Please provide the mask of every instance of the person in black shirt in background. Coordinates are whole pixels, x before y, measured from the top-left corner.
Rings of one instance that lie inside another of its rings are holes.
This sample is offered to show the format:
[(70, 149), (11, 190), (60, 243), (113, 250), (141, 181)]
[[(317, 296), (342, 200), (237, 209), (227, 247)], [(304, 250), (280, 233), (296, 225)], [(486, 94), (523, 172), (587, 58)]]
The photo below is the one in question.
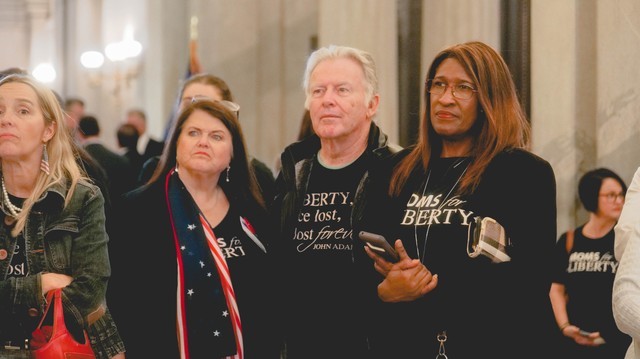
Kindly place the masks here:
[(143, 162), (155, 156), (161, 156), (164, 146), (164, 142), (151, 138), (147, 131), (147, 122), (146, 113), (141, 109), (134, 108), (127, 111), (125, 123), (135, 126), (138, 131), (139, 137), (137, 145), (137, 150), (143, 158)]
[(557, 242), (555, 259), (553, 263), (554, 273), (553, 283), (549, 293), (557, 324), (563, 336), (562, 340), (564, 355), (568, 358), (593, 359), (623, 359), (631, 341), (630, 337), (618, 330), (613, 316), (612, 305), (613, 282), (619, 264), (614, 255), (615, 232), (614, 228), (621, 214), (624, 203), (627, 187), (623, 180), (614, 172), (606, 168), (598, 168), (587, 172), (581, 177), (578, 186), (579, 198), (584, 207), (590, 214), (587, 222), (563, 234)]
[(88, 115), (81, 118), (78, 125), (77, 138), (81, 145), (106, 172), (109, 189), (109, 196), (114, 207), (117, 206), (117, 202), (124, 193), (133, 189), (136, 184), (136, 174), (128, 159), (106, 147), (102, 142), (100, 138), (100, 127), (97, 118), (94, 116)]
[(117, 128), (117, 137), (118, 145), (120, 148), (121, 154), (128, 159), (133, 171), (135, 174), (135, 182), (138, 183), (138, 177), (142, 167), (142, 162), (143, 158), (136, 148), (139, 136), (136, 127), (130, 124), (124, 123)]

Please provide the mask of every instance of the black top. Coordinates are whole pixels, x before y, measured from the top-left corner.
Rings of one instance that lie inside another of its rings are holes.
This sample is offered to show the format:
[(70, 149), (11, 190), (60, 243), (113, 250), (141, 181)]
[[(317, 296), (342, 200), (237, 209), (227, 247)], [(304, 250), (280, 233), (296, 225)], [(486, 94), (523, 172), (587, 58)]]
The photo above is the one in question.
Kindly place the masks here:
[(567, 254), (566, 245), (566, 233), (561, 236), (557, 243), (553, 264), (554, 273), (553, 281), (565, 285), (565, 290), (569, 297), (567, 304), (567, 313), (570, 322), (583, 330), (592, 332), (599, 331), (602, 337), (607, 342), (604, 346), (596, 348), (581, 347), (567, 343), (567, 355), (589, 355), (581, 351), (600, 352), (593, 358), (623, 358), (631, 341), (630, 337), (619, 330), (616, 325), (612, 310), (612, 295), (614, 278), (619, 264), (614, 255), (614, 238), (615, 234), (613, 229), (602, 238), (588, 238), (582, 233), (584, 226), (580, 226), (574, 230), (574, 240), (572, 250)]
[[(369, 317), (370, 343), (379, 358), (435, 358), (440, 347), (436, 337), (442, 330), (447, 332), (446, 355), (453, 358), (548, 358), (553, 355), (550, 333), (557, 331), (548, 295), (551, 283), (548, 260), (552, 255), (556, 231), (555, 178), (550, 164), (527, 151), (513, 150), (499, 154), (487, 168), (478, 187), (469, 195), (461, 195), (456, 192), (458, 182), (470, 159), (458, 158), (433, 159), (427, 171), (416, 167), (399, 197), (390, 198), (387, 194), (390, 175), (393, 167), (406, 151), (371, 173), (371, 185), (368, 190), (369, 200), (364, 211), (364, 218), (354, 229), (382, 234), (391, 242), (401, 239), (410, 258), (418, 258), (434, 273), (439, 274), (438, 287), (418, 300), (400, 303), (382, 303), (377, 296), (377, 286), (382, 280), (361, 246), (354, 247), (354, 256), (360, 275), (354, 285), (365, 285), (363, 302), (375, 316)], [(497, 264), (485, 257), (470, 258), (466, 251), (469, 225), (475, 216), (488, 216), (498, 221), (505, 229), (513, 245), (508, 251), (512, 261)]]
[(357, 316), (359, 305), (353, 284), (354, 270), (352, 261), (353, 235), (350, 219), (354, 193), (366, 169), (365, 154), (349, 166), (339, 169), (325, 168), (315, 160), (303, 202), (297, 216), (293, 232), (287, 232), (288, 238), (282, 238), (283, 254), (279, 264), (284, 268), (282, 281), (287, 284), (283, 298), (286, 306), (285, 317), (285, 330), (287, 341), (287, 353), (289, 358), (362, 358), (367, 346), (363, 336), (359, 338), (361, 319)]
[[(162, 180), (151, 186), (142, 187), (127, 194), (122, 207), (117, 210), (117, 233), (110, 242), (110, 251), (112, 274), (107, 293), (109, 306), (127, 348), (127, 358), (179, 358), (176, 329), (177, 273), (176, 250)], [(279, 358), (279, 324), (277, 318), (279, 311), (275, 309), (274, 277), (271, 271), (270, 257), (258, 251), (252, 245), (252, 250), (226, 249), (226, 258), (232, 278), (243, 326), (245, 354), (247, 358)], [(213, 230), (218, 237), (227, 239), (243, 235), (240, 228), (239, 213), (247, 218), (256, 230), (258, 238), (267, 243), (271, 233), (264, 214), (257, 209), (238, 200), (230, 199), (232, 206), (224, 221)], [(245, 236), (239, 239), (244, 244), (251, 244)]]

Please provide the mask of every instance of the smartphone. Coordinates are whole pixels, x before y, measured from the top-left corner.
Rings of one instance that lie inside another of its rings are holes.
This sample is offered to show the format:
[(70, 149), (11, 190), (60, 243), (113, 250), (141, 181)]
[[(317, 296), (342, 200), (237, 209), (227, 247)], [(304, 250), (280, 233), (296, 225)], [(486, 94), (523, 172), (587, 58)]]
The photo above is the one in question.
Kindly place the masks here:
[[(594, 339), (593, 338), (593, 343), (596, 344), (601, 345), (606, 343), (606, 342), (602, 337), (598, 337)], [(589, 337), (590, 334), (591, 336), (591, 332), (580, 330), (578, 334), (584, 337)]]
[(393, 263), (397, 262), (399, 258), (398, 254), (388, 241), (381, 235), (368, 232), (364, 231), (360, 231), (359, 238), (364, 241), (367, 246), (377, 254), (384, 258), (386, 260)]

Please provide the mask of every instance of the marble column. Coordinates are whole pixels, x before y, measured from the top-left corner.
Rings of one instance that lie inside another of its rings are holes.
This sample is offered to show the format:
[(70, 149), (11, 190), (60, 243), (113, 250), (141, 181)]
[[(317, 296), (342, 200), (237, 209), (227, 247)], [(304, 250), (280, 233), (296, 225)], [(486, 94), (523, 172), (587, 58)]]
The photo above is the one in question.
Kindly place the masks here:
[(640, 3), (631, 0), (598, 1), (594, 0), (532, 1), (532, 62), (531, 66), (533, 150), (552, 163), (556, 176), (558, 195), (558, 233), (563, 232), (586, 221), (588, 217), (579, 200), (577, 193), (578, 179), (587, 171), (597, 167), (607, 167), (618, 173), (628, 184), (640, 162), (640, 143), (637, 139), (640, 128), (640, 86), (640, 67), (636, 64), (640, 54)]
[(398, 143), (398, 81), (397, 58), (398, 52), (397, 37), (397, 11), (395, 1), (379, 0), (320, 0), (319, 41), (319, 46), (326, 46), (332, 44), (356, 47), (371, 53), (376, 64), (379, 80), (380, 103), (377, 114), (374, 120), (389, 137), (391, 141)]

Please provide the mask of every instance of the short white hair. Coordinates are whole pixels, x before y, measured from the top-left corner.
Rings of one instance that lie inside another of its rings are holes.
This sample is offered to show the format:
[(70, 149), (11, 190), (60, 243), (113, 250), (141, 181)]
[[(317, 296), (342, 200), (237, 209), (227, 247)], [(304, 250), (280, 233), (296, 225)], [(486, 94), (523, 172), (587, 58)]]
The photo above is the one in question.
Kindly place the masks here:
[(364, 74), (365, 96), (365, 103), (370, 103), (374, 95), (378, 93), (378, 80), (375, 63), (371, 54), (362, 50), (350, 47), (333, 45), (320, 48), (311, 53), (307, 61), (303, 82), (303, 89), (306, 95), (305, 104), (305, 108), (309, 110), (310, 94), (310, 78), (313, 71), (321, 62), (330, 59), (347, 58), (352, 59), (361, 65)]

